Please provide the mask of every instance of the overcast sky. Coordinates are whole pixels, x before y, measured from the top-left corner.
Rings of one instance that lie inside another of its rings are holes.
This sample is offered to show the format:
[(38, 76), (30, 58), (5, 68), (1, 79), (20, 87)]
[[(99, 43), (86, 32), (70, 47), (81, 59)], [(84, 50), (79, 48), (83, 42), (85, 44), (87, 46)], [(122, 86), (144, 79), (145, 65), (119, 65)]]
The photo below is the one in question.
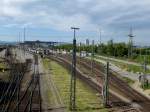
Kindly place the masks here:
[(13, 41), (18, 39), (19, 32), (23, 33), (23, 27), (26, 27), (26, 40), (38, 40), (71, 41), (72, 39), (73, 33), (70, 28), (72, 26), (80, 27), (80, 29), (77, 33), (78, 40), (84, 41), (86, 38), (93, 39), (97, 41), (99, 40), (99, 28), (102, 32), (102, 41), (106, 41), (110, 39), (114, 39), (114, 41), (127, 41), (128, 39), (127, 35), (131, 26), (133, 27), (133, 32), (136, 36), (133, 40), (138, 43), (150, 43), (150, 0), (0, 0), (0, 40), (4, 40)]

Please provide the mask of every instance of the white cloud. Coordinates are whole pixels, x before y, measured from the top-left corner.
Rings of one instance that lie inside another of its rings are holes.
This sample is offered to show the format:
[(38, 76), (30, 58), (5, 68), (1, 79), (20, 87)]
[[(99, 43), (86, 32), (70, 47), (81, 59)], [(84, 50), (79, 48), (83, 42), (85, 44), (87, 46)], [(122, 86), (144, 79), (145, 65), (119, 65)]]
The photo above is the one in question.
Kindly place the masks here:
[(42, 0), (1, 0), (0, 3), (0, 19), (3, 18), (0, 24), (6, 27), (12, 27), (16, 26), (17, 27), (21, 26), (38, 27), (47, 27), (58, 30), (66, 30), (70, 28), (70, 26), (78, 26), (82, 28), (80, 29), (90, 30), (94, 30), (99, 27), (105, 28), (104, 30), (112, 31), (112, 27), (116, 27), (114, 29), (123, 30), (119, 27), (123, 25), (129, 26), (132, 24), (137, 24), (137, 27), (140, 27), (137, 23), (145, 21), (149, 26), (149, 22), (148, 20), (150, 17), (148, 16), (150, 11), (150, 1), (148, 0), (93, 0)]

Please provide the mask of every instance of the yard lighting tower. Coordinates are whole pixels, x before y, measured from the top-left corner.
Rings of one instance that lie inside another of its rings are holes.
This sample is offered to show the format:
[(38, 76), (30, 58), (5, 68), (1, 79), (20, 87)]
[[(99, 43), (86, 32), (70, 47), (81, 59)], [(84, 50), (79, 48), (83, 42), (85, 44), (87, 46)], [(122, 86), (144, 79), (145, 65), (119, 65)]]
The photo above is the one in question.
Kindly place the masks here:
[(133, 53), (133, 37), (136, 37), (133, 35), (132, 28), (131, 26), (130, 31), (129, 36), (128, 34), (129, 39), (128, 52), (128, 57), (132, 57)]
[(76, 30), (80, 30), (78, 29), (80, 28), (72, 27), (71, 28), (74, 32), (73, 46), (72, 61), (72, 72), (71, 77), (70, 92), (70, 110), (74, 110), (72, 111), (76, 110)]

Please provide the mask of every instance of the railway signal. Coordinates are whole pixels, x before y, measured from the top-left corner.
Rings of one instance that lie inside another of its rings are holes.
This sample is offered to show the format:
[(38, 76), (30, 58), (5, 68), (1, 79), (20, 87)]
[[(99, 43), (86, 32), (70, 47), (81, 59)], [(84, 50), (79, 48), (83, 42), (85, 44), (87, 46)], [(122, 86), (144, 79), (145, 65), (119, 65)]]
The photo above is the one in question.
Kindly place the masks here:
[(72, 27), (71, 28), (74, 32), (73, 46), (72, 61), (72, 72), (71, 77), (70, 92), (70, 110), (76, 110), (76, 30), (80, 30), (78, 29), (80, 28)]

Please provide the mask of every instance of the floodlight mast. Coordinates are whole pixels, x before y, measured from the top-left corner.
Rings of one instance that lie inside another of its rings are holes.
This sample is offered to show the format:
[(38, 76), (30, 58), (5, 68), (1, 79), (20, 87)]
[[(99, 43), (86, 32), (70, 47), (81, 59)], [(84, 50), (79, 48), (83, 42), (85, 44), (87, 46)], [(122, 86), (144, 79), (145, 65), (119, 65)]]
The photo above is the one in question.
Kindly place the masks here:
[(77, 30), (81, 29), (76, 27), (71, 27), (72, 30), (74, 30), (74, 39), (76, 39), (76, 30)]
[(70, 28), (74, 31), (73, 46), (72, 61), (72, 72), (71, 77), (70, 92), (70, 110), (76, 110), (76, 30), (79, 30), (79, 28), (73, 27)]

